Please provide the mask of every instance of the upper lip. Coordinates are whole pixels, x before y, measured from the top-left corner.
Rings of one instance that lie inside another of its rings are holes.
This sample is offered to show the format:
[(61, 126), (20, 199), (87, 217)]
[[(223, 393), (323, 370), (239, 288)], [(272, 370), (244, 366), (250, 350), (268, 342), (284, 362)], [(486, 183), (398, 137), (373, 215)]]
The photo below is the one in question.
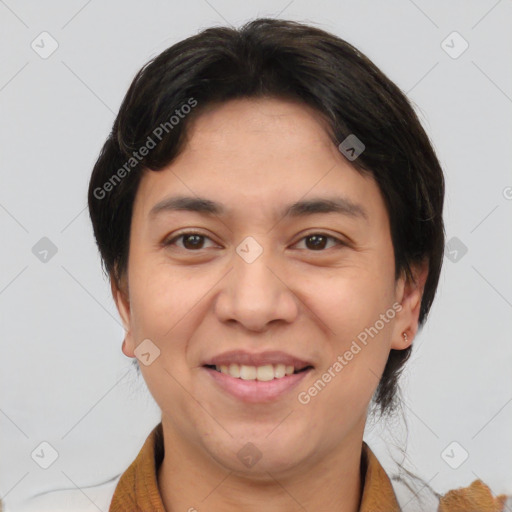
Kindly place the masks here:
[(203, 362), (203, 366), (208, 365), (217, 366), (235, 364), (251, 366), (258, 366), (282, 364), (289, 366), (293, 366), (297, 371), (313, 364), (298, 357), (292, 355), (281, 351), (268, 351), (257, 353), (251, 353), (241, 350), (234, 350), (221, 353)]

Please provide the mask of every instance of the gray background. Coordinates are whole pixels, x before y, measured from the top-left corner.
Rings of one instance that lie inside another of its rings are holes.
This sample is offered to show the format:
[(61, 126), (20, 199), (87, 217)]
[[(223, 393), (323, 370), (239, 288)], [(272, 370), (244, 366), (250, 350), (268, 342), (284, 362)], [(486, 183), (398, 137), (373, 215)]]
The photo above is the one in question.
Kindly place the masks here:
[[(37, 1), (0, 0), (0, 174), (0, 221), (3, 249), (0, 253), (1, 395), (0, 493), (8, 504), (51, 489), (84, 487), (97, 484), (122, 472), (132, 461), (152, 427), (159, 421), (159, 413), (144, 384), (121, 351), (123, 332), (94, 243), (86, 206), (86, 193), (90, 172), (122, 99), (137, 69), (170, 45), (209, 26), (241, 23), (258, 16), (278, 17), (313, 23), (353, 43), (383, 70), (410, 97), (433, 142), (446, 175), (447, 187), (445, 216), (448, 245), (437, 298), (402, 381), (409, 432), (407, 465), (440, 492), (482, 478), (495, 493), (512, 493), (512, 343), (512, 275), (512, 153), (512, 4), (511, 0), (447, 1), (259, 1), (248, 5), (233, 0), (147, 1)], [(389, 439), (405, 444), (400, 421), (368, 429), (367, 440), (387, 468), (392, 468), (387, 449)], [(43, 440), (53, 445), (60, 457), (45, 471), (30, 456)], [(448, 450), (452, 462), (466, 450), (470, 457), (455, 470), (440, 455), (453, 440), (460, 444)], [(44, 60), (39, 53), (50, 50), (52, 42), (43, 30), (59, 43), (55, 52)], [(470, 46), (455, 59), (464, 42), (452, 37), (441, 43), (455, 30)], [(45, 254), (46, 236), (58, 250)]]

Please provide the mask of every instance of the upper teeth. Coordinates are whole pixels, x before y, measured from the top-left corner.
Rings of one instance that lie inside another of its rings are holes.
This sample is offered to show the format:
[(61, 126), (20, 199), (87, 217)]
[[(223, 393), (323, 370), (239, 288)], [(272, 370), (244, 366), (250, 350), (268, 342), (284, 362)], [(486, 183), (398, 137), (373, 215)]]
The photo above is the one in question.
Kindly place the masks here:
[(215, 366), (216, 370), (236, 378), (240, 378), (246, 380), (271, 381), (270, 380), (282, 378), (287, 375), (293, 374), (295, 370), (294, 366), (281, 364), (258, 366), (259, 367), (235, 364)]

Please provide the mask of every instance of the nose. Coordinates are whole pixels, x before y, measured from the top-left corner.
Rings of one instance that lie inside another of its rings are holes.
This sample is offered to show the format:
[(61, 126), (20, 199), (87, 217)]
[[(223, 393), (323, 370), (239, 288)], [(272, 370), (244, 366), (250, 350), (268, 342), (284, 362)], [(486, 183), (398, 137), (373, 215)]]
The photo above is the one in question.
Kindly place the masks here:
[(297, 318), (300, 302), (287, 281), (287, 274), (264, 251), (255, 261), (249, 262), (244, 259), (236, 252), (233, 256), (233, 267), (222, 282), (222, 287), (215, 303), (215, 311), (218, 318), (224, 322), (236, 322), (242, 325), (248, 330), (258, 332), (265, 331), (270, 323), (281, 321), (285, 323), (291, 323)]

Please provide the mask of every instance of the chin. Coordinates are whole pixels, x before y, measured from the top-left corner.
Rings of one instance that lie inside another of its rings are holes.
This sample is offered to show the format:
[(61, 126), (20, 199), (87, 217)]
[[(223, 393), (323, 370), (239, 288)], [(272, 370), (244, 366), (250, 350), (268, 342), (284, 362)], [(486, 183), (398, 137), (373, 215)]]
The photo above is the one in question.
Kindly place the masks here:
[(224, 443), (215, 443), (215, 446), (205, 447), (216, 461), (228, 470), (241, 475), (245, 475), (265, 481), (269, 480), (269, 472), (273, 475), (284, 474), (304, 461), (308, 459), (313, 449), (309, 450), (304, 446), (305, 435), (290, 436), (289, 430), (278, 432), (278, 429), (271, 433), (271, 429), (266, 429), (259, 433), (254, 432), (250, 435), (233, 435), (233, 438), (225, 439)]

